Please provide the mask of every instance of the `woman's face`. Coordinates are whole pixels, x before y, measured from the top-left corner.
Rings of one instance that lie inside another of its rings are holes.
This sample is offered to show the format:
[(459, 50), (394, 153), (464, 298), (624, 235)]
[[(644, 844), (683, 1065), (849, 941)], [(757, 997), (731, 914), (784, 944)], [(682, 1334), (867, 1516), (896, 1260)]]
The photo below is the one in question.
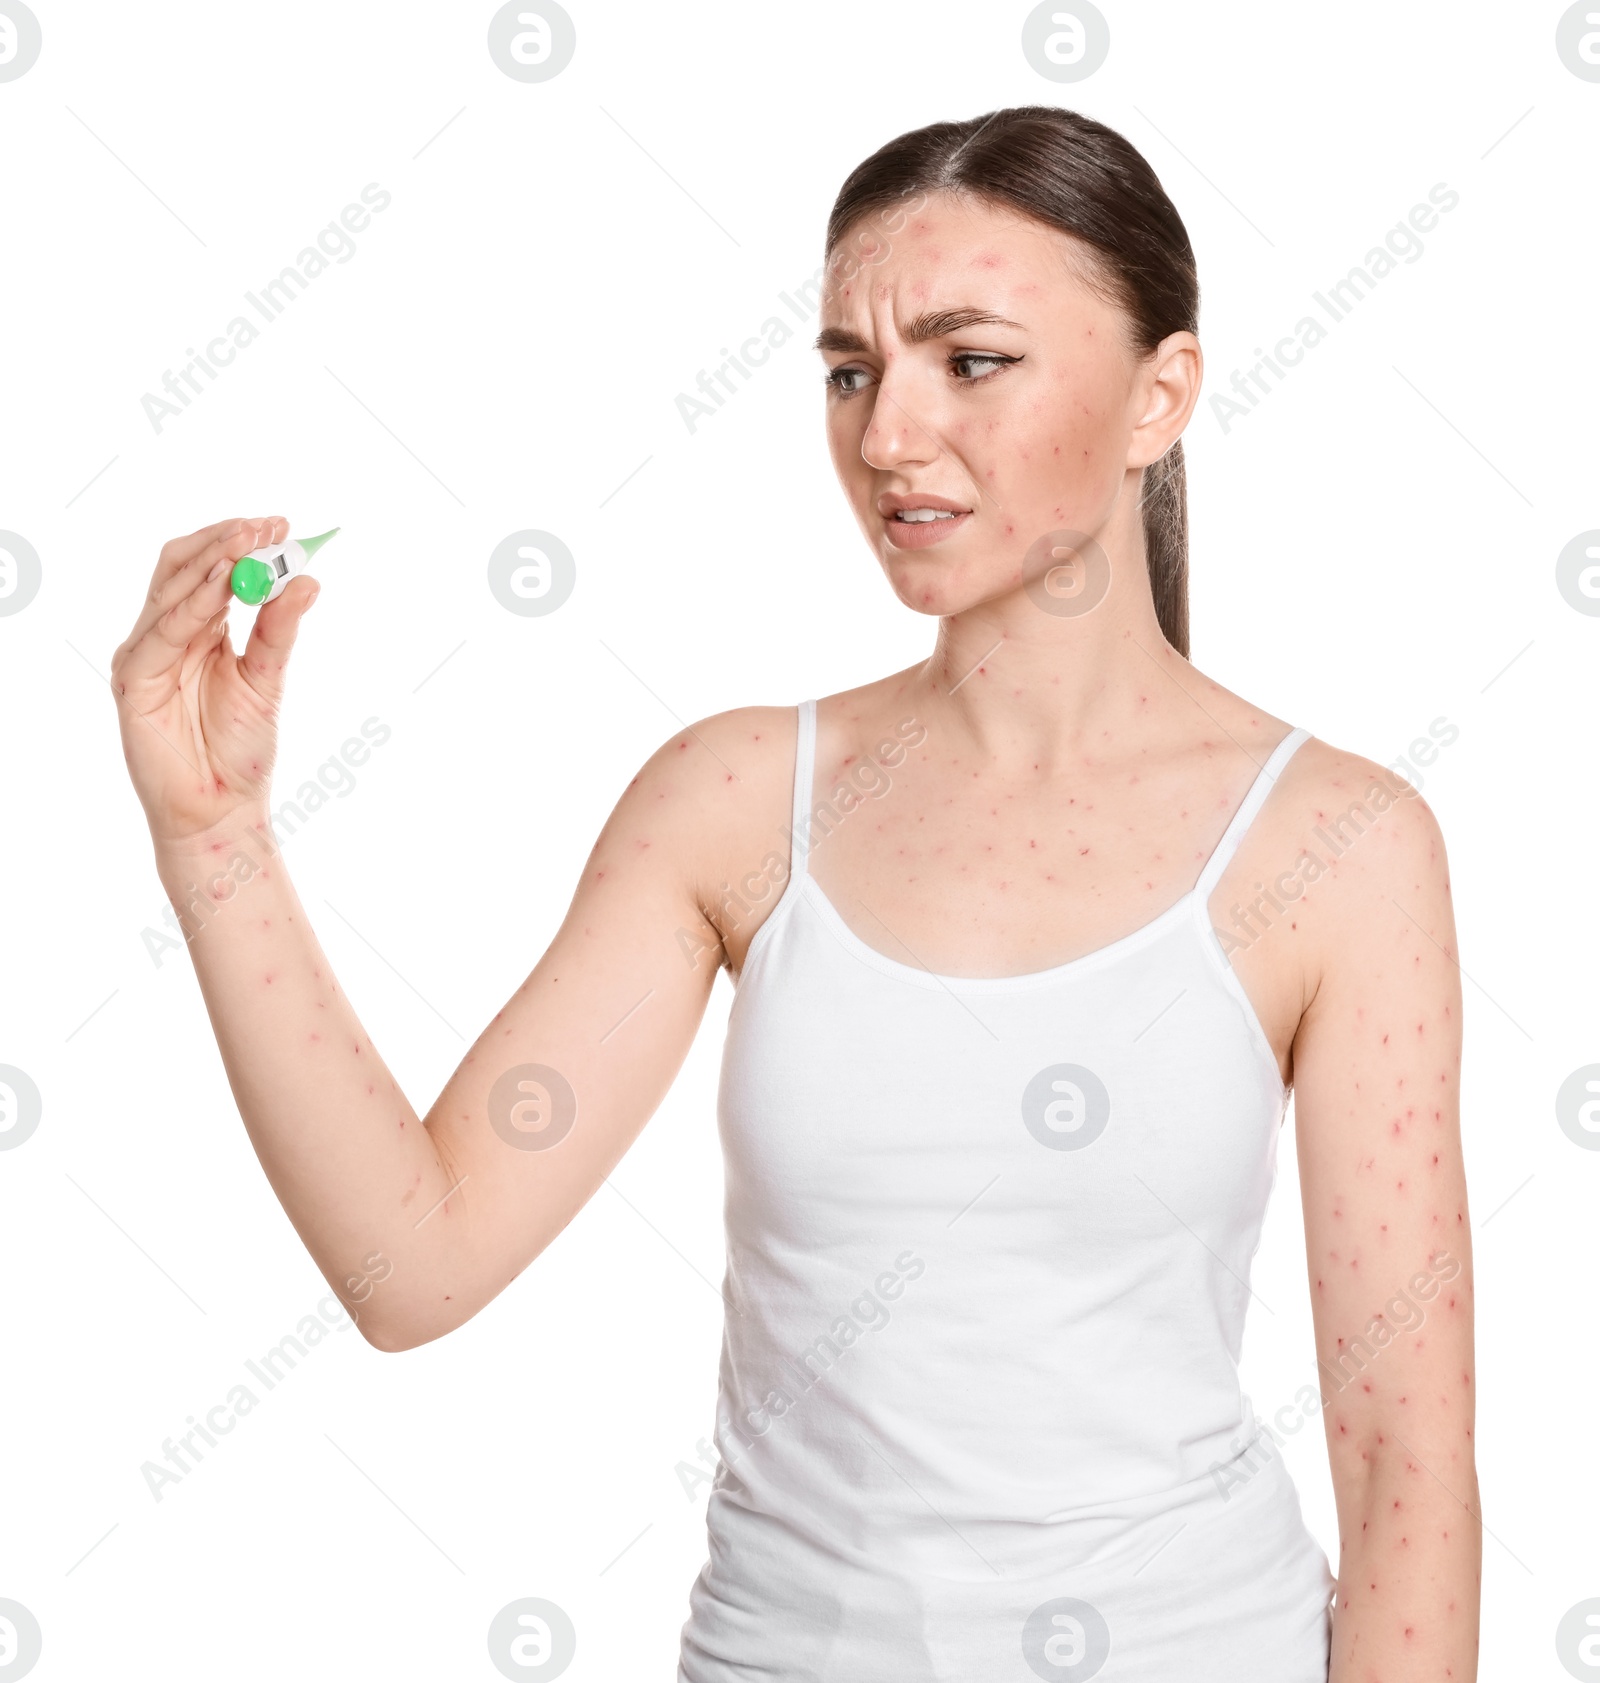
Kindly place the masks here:
[[(1160, 457), (1186, 420), (1198, 386), (1198, 347), (1191, 334), (1172, 335), (1153, 358), (1141, 359), (1128, 345), (1126, 319), (1081, 278), (1077, 241), (1007, 208), (944, 192), (924, 196), (915, 209), (868, 218), (841, 239), (822, 301), (818, 346), (828, 367), (827, 420), (831, 458), (862, 529), (902, 602), (922, 612), (945, 615), (1012, 593), (1039, 572), (1037, 541), (1064, 530), (1104, 537), (1119, 511), (1125, 521), (1138, 499), (1136, 470)], [(1177, 342), (1194, 347), (1192, 368), (1170, 368)]]

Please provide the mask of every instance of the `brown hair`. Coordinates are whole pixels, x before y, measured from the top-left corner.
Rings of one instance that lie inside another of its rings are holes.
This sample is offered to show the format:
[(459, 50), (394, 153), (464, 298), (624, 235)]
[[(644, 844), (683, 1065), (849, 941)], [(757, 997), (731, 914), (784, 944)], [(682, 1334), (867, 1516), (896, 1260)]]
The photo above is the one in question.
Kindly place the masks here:
[[(1007, 206), (1074, 237), (1091, 248), (1092, 278), (1126, 315), (1137, 354), (1147, 355), (1171, 332), (1198, 330), (1199, 289), (1194, 254), (1184, 224), (1147, 161), (1121, 134), (1079, 113), (1047, 105), (1005, 108), (964, 122), (939, 122), (898, 136), (854, 168), (840, 190), (827, 222), (825, 260), (859, 219), (911, 196), (939, 190), (965, 193)], [(1182, 441), (1174, 441), (1164, 457), (1146, 467), (1141, 502), (1147, 562), (1154, 605), (1164, 636), (1187, 659), (1189, 652), (1187, 502)]]

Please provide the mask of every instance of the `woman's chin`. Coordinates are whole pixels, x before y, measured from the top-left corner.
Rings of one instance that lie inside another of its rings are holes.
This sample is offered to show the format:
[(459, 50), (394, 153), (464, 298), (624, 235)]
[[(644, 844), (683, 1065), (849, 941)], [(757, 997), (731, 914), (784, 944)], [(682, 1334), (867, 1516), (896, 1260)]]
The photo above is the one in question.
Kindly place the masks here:
[(1015, 591), (1020, 581), (1017, 573), (1013, 572), (1005, 578), (975, 579), (964, 570), (940, 569), (926, 561), (907, 565), (903, 556), (885, 559), (885, 572), (898, 601), (913, 611), (933, 617), (948, 617), (995, 601)]

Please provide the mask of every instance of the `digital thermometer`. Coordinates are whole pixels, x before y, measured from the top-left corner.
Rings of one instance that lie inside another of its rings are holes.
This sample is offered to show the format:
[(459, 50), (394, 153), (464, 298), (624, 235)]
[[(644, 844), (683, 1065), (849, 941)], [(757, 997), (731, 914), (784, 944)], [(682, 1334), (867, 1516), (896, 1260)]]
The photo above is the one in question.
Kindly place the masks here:
[(276, 599), (284, 590), (291, 579), (301, 573), (317, 550), (336, 534), (339, 527), (303, 540), (289, 539), (254, 551), (235, 562), (230, 577), (231, 589), (236, 598), (247, 605), (258, 606)]

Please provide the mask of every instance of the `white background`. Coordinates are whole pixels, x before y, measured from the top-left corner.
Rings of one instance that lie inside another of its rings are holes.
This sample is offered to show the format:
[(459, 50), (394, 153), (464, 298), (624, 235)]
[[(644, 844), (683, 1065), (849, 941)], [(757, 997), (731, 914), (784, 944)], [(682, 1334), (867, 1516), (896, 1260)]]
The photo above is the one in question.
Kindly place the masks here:
[[(577, 55), (548, 83), (510, 80), (485, 49), (490, 6), (39, 4), (43, 56), (0, 94), (6, 211), (0, 519), (42, 555), (38, 598), (0, 623), (6, 805), (0, 1057), (39, 1084), (43, 1125), (0, 1163), (6, 1443), (0, 1586), (44, 1627), (39, 1677), (488, 1678), (487, 1623), (513, 1597), (548, 1596), (578, 1623), (573, 1679), (670, 1679), (703, 1543), (704, 1484), (689, 1500), (675, 1470), (713, 1425), (723, 1235), (714, 1103), (727, 980), (674, 1091), (603, 1191), (517, 1283), (458, 1333), (398, 1357), (336, 1332), (158, 1504), (139, 1471), (327, 1293), (267, 1185), (234, 1108), (187, 955), (148, 951), (164, 902), (104, 679), (165, 539), (229, 515), (286, 512), (299, 534), (341, 525), (291, 668), (276, 795), (291, 794), (373, 716), (393, 735), (284, 850), (342, 987), (419, 1112), (544, 949), (597, 829), (636, 767), (684, 720), (846, 688), (919, 659), (933, 628), (893, 601), (849, 518), (822, 446), (820, 365), (803, 330), (692, 436), (673, 402), (816, 271), (829, 202), (851, 166), (901, 130), (1020, 102), (1070, 104), (1124, 132), (1153, 162), (1199, 252), (1209, 397), (1444, 181), (1461, 202), (1269, 399), (1226, 432), (1203, 405), (1188, 430), (1195, 664), (1323, 739), (1387, 763), (1442, 716), (1461, 734), (1419, 778), (1448, 840), (1466, 980), (1463, 1106), (1477, 1262), (1486, 1678), (1557, 1678), (1556, 1621), (1600, 1586), (1593, 1538), (1597, 1153), (1573, 1145), (1554, 1121), (1560, 1081), (1597, 1059), (1594, 674), (1600, 627), (1556, 592), (1557, 552), (1596, 525), (1593, 182), (1600, 93), (1556, 57), (1557, 7), (1115, 3), (1109, 60), (1082, 84), (1044, 81), (1019, 49), (1025, 5), (824, 4), (786, 8), (571, 3)], [(1264, 1414), (1314, 1379), (1293, 1139), (1285, 1133), (1247, 1338), (1245, 1388)], [(188, 409), (155, 431), (141, 402), (373, 181), (393, 203)], [(489, 551), (519, 527), (559, 534), (578, 562), (572, 599), (549, 617), (515, 617), (486, 588)], [(1336, 1565), (1339, 1551), (1320, 1425), (1287, 1445), (1308, 1521)]]

